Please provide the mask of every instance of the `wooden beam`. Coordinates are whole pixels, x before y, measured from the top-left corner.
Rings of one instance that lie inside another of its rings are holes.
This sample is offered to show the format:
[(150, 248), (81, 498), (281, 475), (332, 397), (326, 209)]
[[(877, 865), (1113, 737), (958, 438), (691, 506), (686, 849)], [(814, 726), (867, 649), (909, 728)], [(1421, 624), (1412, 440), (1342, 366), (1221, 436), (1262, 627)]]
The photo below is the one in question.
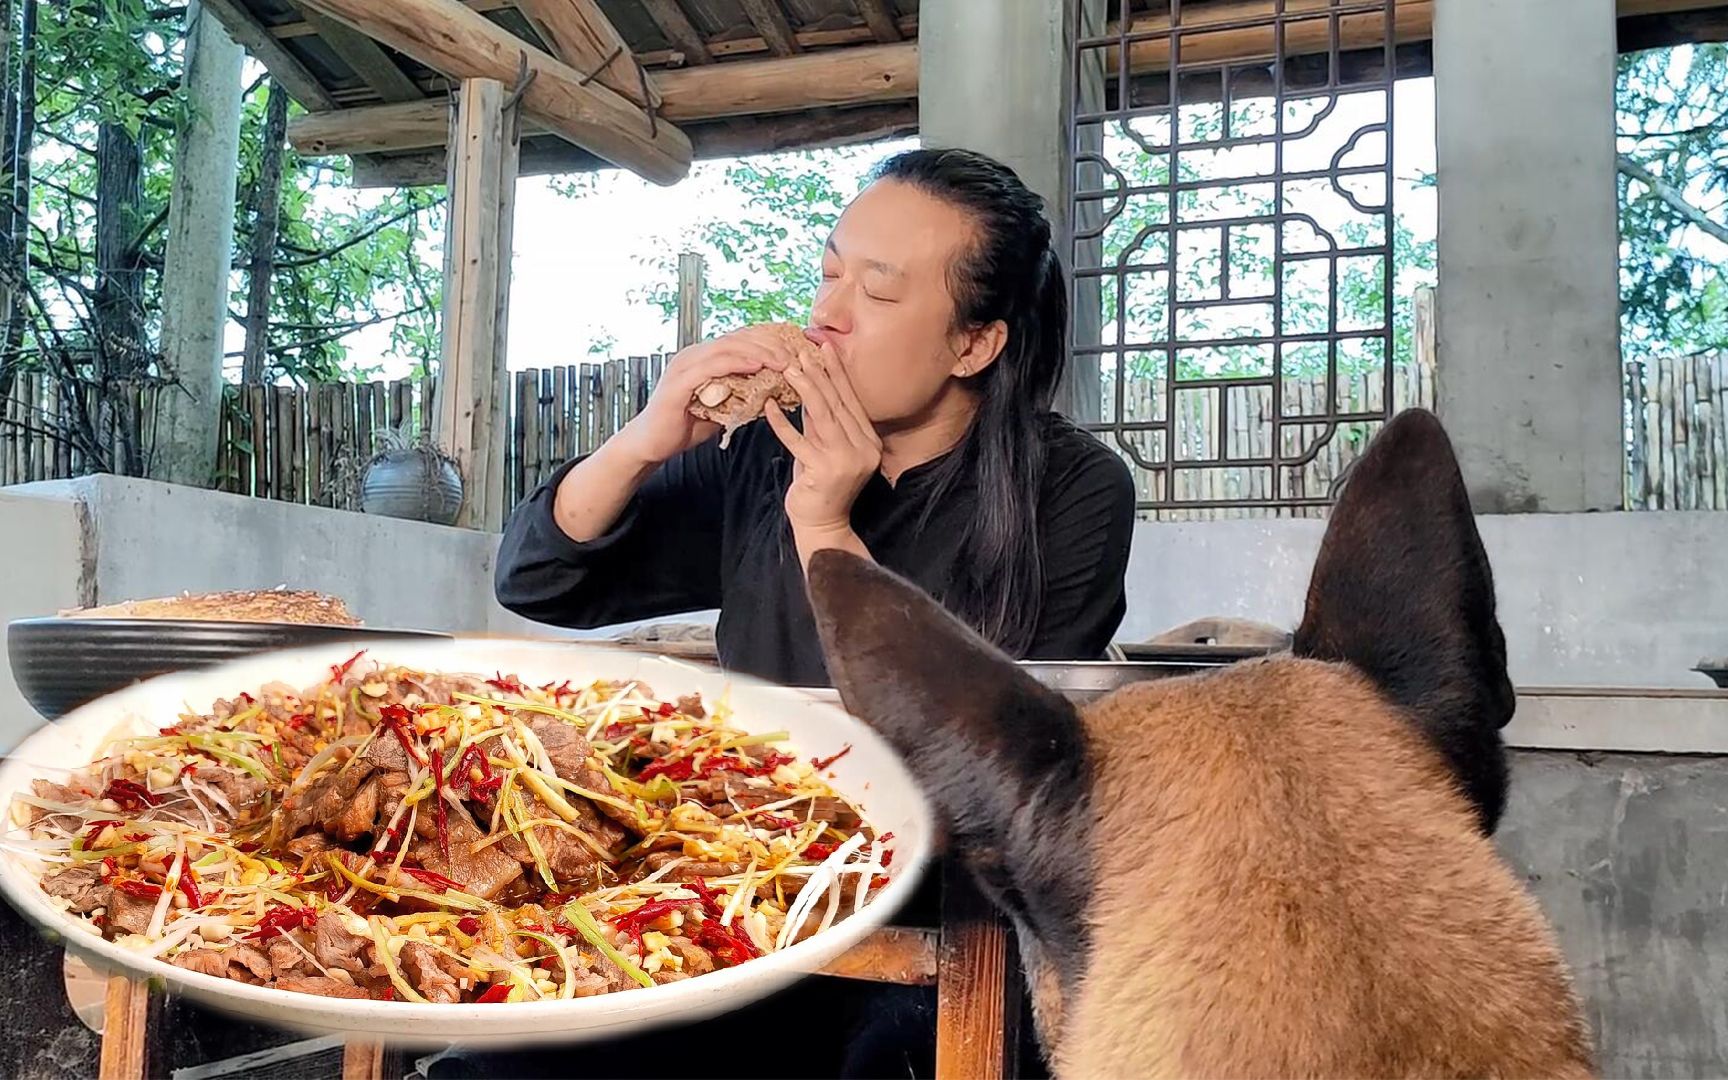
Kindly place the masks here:
[(518, 147), (506, 102), (511, 91), (499, 80), (472, 79), (462, 82), (450, 143), (453, 147), (448, 182), (450, 197), (446, 229), (442, 350), (434, 409), (435, 439), (460, 465), (466, 492), (457, 525), (496, 533), (502, 528), (507, 408), (505, 351)]
[(778, 0), (735, 0), (776, 56), (791, 56), (800, 52), (801, 48)]
[[(917, 103), (907, 102), (826, 112), (762, 118), (742, 118), (693, 126), (688, 130), (697, 160), (833, 146), (851, 145), (907, 136), (917, 132)], [(446, 155), (442, 147), (381, 157), (355, 158), (352, 181), (360, 188), (395, 188), (445, 183)], [(573, 173), (605, 167), (608, 163), (564, 141), (542, 138), (523, 143), (518, 174), (524, 176)]]
[(918, 92), (918, 59), (916, 43), (865, 46), (775, 60), (743, 61), (664, 73), (660, 78), (664, 115), (692, 119), (794, 112), (817, 107), (861, 105), (915, 99)]
[(275, 80), (309, 113), (338, 109), (338, 104), (312, 73), (282, 45), (270, 31), (247, 11), (238, 0), (202, 0), (202, 6), (212, 14), (235, 42), (243, 47), (260, 62)]
[(982, 895), (963, 869), (949, 861), (943, 868), (942, 930), (938, 957), (936, 1055), (935, 1074), (950, 1080), (993, 1080), (1020, 1075), (1017, 1065), (1023, 984), (1013, 930)]
[(883, 0), (854, 0), (854, 5), (867, 26), (878, 42), (886, 44), (900, 41), (902, 37), (900, 29), (895, 17)]
[(516, 0), (518, 9), (549, 44), (554, 56), (644, 109), (658, 103), (652, 87), (645, 97), (643, 90), (644, 79), (638, 72), (631, 50), (595, 0)]
[[(720, 64), (659, 73), (658, 84), (663, 101), (662, 116), (679, 123), (726, 117), (794, 112), (819, 106), (845, 107), (916, 99), (918, 74), (916, 44), (906, 43), (895, 46), (871, 46), (781, 60)], [(407, 150), (440, 145), (446, 130), (446, 109), (440, 102), (428, 102), (354, 108), (298, 118), (290, 122), (289, 141), (301, 153), (327, 155)], [(541, 130), (553, 130), (542, 121)]]
[(696, 30), (677, 0), (640, 0), (641, 5), (675, 50), (683, 54), (685, 63), (696, 65), (713, 63), (714, 58), (701, 34)]
[(582, 74), (454, 0), (302, 0), (307, 4), (454, 79), (492, 79), (513, 85), (522, 64), (532, 76), (521, 102), (526, 111), (556, 134), (657, 183), (672, 184), (686, 175), (692, 157), (689, 141), (672, 123), (652, 121), (639, 107), (602, 86), (584, 82)]
[(380, 45), (370, 38), (306, 6), (302, 11), (303, 17), (321, 39), (360, 79), (386, 102), (418, 101), (425, 96), (420, 87), (401, 70)]

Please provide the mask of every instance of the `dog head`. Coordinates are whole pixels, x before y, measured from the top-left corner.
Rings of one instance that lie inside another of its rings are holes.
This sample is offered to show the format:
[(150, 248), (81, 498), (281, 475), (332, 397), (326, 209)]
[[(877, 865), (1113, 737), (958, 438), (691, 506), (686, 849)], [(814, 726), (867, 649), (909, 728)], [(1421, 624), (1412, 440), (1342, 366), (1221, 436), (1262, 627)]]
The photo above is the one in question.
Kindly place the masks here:
[[(1244, 891), (1257, 894), (1244, 918), (1277, 920), (1280, 902), (1302, 909), (1308, 895), (1328, 889), (1320, 863), (1365, 864), (1399, 876), (1397, 829), (1407, 817), (1440, 829), (1438, 842), (1480, 855), (1505, 803), (1506, 767), (1499, 732), (1514, 710), (1491, 574), (1449, 440), (1432, 414), (1409, 411), (1390, 421), (1355, 468), (1326, 531), (1291, 654), (1193, 677), (1132, 685), (1081, 710), (1044, 687), (914, 587), (867, 561), (834, 550), (816, 553), (808, 583), (830, 671), (849, 710), (881, 731), (900, 751), (943, 815), (951, 849), (1016, 926), (1045, 1043), (1062, 1042), (1064, 1011), (1082, 982), (1093, 981), (1106, 942), (1130, 948), (1151, 934), (1182, 935), (1183, 903), (1213, 904), (1229, 919)], [(1276, 933), (1312, 926), (1316, 916), (1304, 909)], [(1277, 878), (1287, 900), (1258, 896), (1265, 878)], [(1223, 886), (1235, 863), (1250, 877)], [(1246, 936), (1266, 928), (1243, 923)]]

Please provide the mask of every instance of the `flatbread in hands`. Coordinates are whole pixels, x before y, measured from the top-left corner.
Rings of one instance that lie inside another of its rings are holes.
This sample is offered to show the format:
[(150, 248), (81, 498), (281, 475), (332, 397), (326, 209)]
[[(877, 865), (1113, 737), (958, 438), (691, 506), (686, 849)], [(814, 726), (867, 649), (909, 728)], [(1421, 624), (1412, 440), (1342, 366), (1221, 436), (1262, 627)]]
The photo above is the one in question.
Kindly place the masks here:
[[(801, 404), (798, 394), (786, 381), (782, 373), (767, 368), (750, 375), (728, 375), (711, 380), (696, 389), (688, 409), (692, 416), (723, 425), (721, 448), (726, 449), (734, 430), (763, 417), (768, 400), (774, 400), (784, 409), (795, 409)], [(797, 327), (786, 323), (769, 324), (796, 352), (801, 363), (815, 363), (819, 350)]]

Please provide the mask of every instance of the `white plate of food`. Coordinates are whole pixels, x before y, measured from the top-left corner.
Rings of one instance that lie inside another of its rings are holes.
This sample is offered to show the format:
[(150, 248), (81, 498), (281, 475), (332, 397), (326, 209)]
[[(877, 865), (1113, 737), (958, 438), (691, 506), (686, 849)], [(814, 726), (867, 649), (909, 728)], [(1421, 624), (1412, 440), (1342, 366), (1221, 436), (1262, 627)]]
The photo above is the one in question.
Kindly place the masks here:
[(910, 896), (931, 857), (931, 813), (911, 776), (883, 739), (821, 696), (604, 646), (483, 639), (429, 641), (325, 645), (268, 654), (148, 681), (90, 703), (33, 734), (0, 767), (0, 888), (13, 906), (95, 967), (152, 979), (219, 1009), (302, 1030), (364, 1033), (401, 1043), (581, 1040), (712, 1016), (765, 996), (828, 964), (885, 924)]

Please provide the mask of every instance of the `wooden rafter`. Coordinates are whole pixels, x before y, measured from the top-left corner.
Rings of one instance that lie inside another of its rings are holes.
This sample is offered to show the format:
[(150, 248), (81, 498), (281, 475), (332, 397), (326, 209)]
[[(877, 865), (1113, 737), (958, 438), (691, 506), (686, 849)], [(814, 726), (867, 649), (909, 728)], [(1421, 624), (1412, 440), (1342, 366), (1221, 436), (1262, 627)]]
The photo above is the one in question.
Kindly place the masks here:
[(689, 141), (672, 123), (656, 121), (631, 102), (603, 86), (586, 81), (581, 73), (454, 0), (301, 0), (309, 5), (453, 79), (492, 78), (514, 85), (521, 69), (530, 74), (521, 99), (525, 111), (558, 135), (657, 183), (674, 183), (686, 174), (692, 157)]
[(736, 0), (741, 8), (775, 55), (784, 57), (794, 55), (802, 51), (783, 10), (777, 0)]
[[(917, 131), (918, 115), (916, 102), (901, 103), (757, 118), (740, 118), (688, 127), (696, 160), (866, 143), (910, 135)], [(445, 177), (446, 153), (440, 144), (431, 148), (383, 157), (356, 157), (352, 176), (357, 186), (391, 188), (442, 183)], [(605, 166), (605, 162), (566, 142), (535, 139), (524, 143), (520, 157), (520, 176), (530, 176), (588, 171)]]
[(516, 0), (516, 6), (546, 41), (557, 58), (641, 107), (653, 107), (658, 100), (650, 84), (645, 95), (644, 86), (649, 82), (637, 69), (635, 60), (627, 44), (595, 0)]
[[(917, 97), (918, 69), (915, 43), (892, 46), (873, 46), (783, 59), (717, 64), (658, 73), (658, 85), (663, 100), (662, 115), (675, 123), (757, 115), (796, 112), (819, 106), (842, 107), (911, 100)], [(289, 142), (302, 153), (329, 155), (416, 149), (443, 143), (446, 111), (439, 102), (373, 106), (297, 118), (289, 124)]]
[(256, 19), (236, 0), (203, 0), (203, 8), (215, 16), (233, 40), (249, 51), (268, 71), (278, 84), (308, 111), (317, 112), (337, 109), (339, 104), (314, 76)]
[(307, 6), (301, 9), (304, 19), (331, 50), (385, 102), (417, 101), (425, 96), (420, 87), (402, 71), (381, 46), (370, 38)]
[(676, 51), (683, 55), (685, 63), (698, 65), (713, 63), (714, 57), (704, 39), (691, 22), (677, 0), (641, 0), (644, 9)]
[(892, 11), (883, 0), (854, 0), (854, 5), (867, 26), (878, 42), (888, 44), (902, 40), (900, 29)]

